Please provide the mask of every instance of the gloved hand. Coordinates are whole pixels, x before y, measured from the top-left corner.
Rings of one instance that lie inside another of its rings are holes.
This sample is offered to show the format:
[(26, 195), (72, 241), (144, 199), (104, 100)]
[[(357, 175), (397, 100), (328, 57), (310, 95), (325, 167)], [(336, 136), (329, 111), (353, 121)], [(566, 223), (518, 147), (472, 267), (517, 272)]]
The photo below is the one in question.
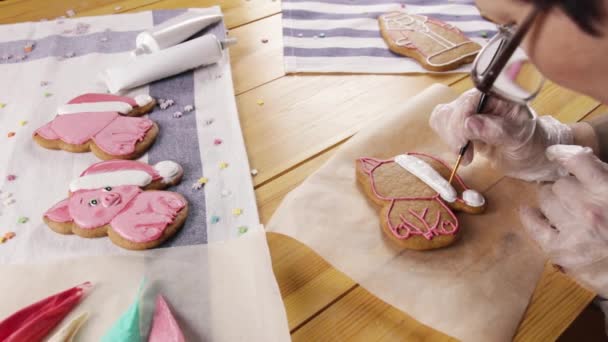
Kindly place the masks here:
[(430, 125), (433, 129), (456, 154), (468, 139), (474, 141), (463, 158), (462, 165), (466, 165), (471, 162), (475, 153), (479, 153), (489, 159), (494, 167), (500, 170), (509, 176), (529, 181), (542, 181), (555, 180), (559, 176), (557, 167), (548, 161), (545, 155), (546, 147), (556, 144), (572, 144), (574, 139), (572, 131), (570, 127), (549, 116), (540, 117), (535, 120), (530, 118), (530, 110), (527, 106), (523, 106), (491, 97), (486, 103), (483, 114), (475, 113), (480, 97), (480, 92), (473, 88), (451, 103), (437, 106), (432, 113), (430, 119)]
[(608, 166), (596, 157), (590, 148), (570, 145), (571, 146), (555, 145), (547, 149), (547, 157), (563, 167), (572, 175), (563, 177), (552, 184), (544, 185), (539, 192), (539, 201), (540, 209), (521, 207), (520, 214), (522, 222), (532, 238), (536, 241), (554, 263), (563, 267), (566, 272), (603, 297), (608, 297)]

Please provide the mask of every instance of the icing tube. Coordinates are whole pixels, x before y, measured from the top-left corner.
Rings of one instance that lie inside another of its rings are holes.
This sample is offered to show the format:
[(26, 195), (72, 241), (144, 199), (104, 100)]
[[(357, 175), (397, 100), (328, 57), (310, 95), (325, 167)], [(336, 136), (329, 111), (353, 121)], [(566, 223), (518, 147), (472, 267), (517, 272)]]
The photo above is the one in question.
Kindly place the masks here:
[(83, 312), (64, 326), (46, 342), (72, 342), (79, 330), (86, 321), (89, 315), (88, 312)]
[(148, 342), (184, 342), (185, 339), (181, 330), (168, 305), (163, 296), (159, 294), (157, 297), (155, 310), (153, 316), (152, 326), (149, 335)]
[(205, 65), (217, 63), (223, 56), (222, 48), (224, 45), (213, 34), (209, 34), (177, 45), (154, 53), (143, 55), (122, 65), (111, 67), (104, 70), (100, 77), (112, 93), (117, 93), (132, 88), (136, 87)]
[(79, 303), (86, 293), (93, 286), (88, 281), (82, 284), (51, 296), (22, 309), (0, 322), (0, 341), (40, 341), (68, 315), (75, 306)]
[(171, 19), (160, 25), (154, 27), (139, 34), (136, 38), (136, 48), (134, 51), (134, 55), (148, 54), (162, 50), (175, 45), (184, 41), (207, 27), (220, 21), (224, 17), (220, 14), (205, 14), (194, 12), (187, 12), (187, 13)]

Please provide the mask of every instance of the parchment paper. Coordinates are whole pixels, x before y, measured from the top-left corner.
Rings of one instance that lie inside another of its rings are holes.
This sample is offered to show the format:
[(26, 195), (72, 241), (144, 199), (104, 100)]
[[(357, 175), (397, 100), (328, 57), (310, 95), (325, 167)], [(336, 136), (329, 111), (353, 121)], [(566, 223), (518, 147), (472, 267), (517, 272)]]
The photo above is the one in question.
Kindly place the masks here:
[(441, 85), (434, 85), (350, 139), (326, 164), (286, 197), (267, 227), (268, 230), (288, 235), (308, 245), (328, 261), (381, 299), (408, 313), (421, 322), (464, 341), (506, 341), (512, 338), (543, 269), (545, 258), (523, 231), (517, 213), (520, 203), (535, 198), (535, 185), (504, 178), (481, 158), (459, 172), (469, 187), (483, 192), (489, 204), (486, 213), (478, 216), (458, 214), (461, 224), (461, 239), (446, 249), (423, 252), (400, 250), (385, 238), (379, 226), (378, 208), (370, 202), (355, 183), (355, 159), (364, 156), (389, 158), (405, 152), (426, 152), (453, 163), (453, 157), (428, 125), (428, 117), (436, 104), (452, 101), (457, 95), (450, 89)]

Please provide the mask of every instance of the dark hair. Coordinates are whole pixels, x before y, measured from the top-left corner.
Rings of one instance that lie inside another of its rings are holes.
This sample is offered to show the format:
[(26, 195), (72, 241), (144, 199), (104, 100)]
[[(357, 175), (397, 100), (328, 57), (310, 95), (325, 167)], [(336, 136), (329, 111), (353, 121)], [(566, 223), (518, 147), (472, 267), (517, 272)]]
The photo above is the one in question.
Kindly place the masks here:
[(595, 36), (600, 36), (601, 34), (597, 27), (598, 23), (605, 18), (606, 10), (603, 0), (526, 0), (534, 3), (542, 8), (556, 7), (562, 10), (577, 24), (580, 29), (589, 34)]

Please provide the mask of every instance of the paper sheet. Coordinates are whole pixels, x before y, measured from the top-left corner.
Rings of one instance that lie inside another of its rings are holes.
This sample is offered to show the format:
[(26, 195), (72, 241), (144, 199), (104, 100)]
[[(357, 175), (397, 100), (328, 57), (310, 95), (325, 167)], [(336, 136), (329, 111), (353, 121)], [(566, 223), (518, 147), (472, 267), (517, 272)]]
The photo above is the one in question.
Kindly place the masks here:
[(521, 201), (534, 199), (534, 185), (503, 178), (481, 158), (459, 172), (469, 187), (484, 193), (489, 204), (486, 212), (479, 216), (458, 214), (462, 228), (460, 240), (448, 248), (424, 252), (399, 250), (383, 234), (379, 226), (378, 208), (370, 202), (355, 183), (355, 159), (365, 156), (389, 158), (407, 152), (426, 152), (452, 162), (453, 157), (428, 125), (428, 117), (435, 105), (451, 101), (458, 95), (443, 85), (434, 85), (359, 133), (341, 147), (334, 157), (285, 198), (266, 228), (270, 231), (286, 234), (308, 245), (328, 261), (381, 299), (408, 313), (421, 322), (464, 341), (506, 341), (512, 338), (543, 269), (545, 258), (523, 231), (516, 212)]

